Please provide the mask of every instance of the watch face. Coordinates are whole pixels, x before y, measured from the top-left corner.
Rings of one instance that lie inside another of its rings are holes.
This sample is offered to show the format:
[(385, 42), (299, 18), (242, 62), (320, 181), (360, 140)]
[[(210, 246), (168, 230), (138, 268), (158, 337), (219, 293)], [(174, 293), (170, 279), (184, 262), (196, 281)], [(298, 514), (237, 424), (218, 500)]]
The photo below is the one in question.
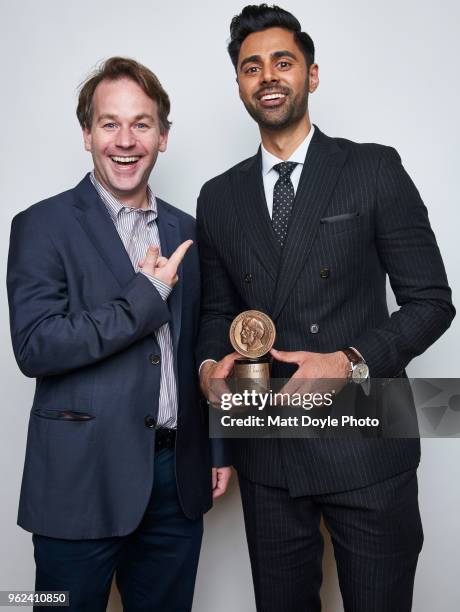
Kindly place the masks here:
[(360, 382), (367, 379), (369, 376), (369, 369), (366, 363), (361, 362), (361, 363), (356, 364), (354, 368), (353, 367), (352, 377), (353, 381)]

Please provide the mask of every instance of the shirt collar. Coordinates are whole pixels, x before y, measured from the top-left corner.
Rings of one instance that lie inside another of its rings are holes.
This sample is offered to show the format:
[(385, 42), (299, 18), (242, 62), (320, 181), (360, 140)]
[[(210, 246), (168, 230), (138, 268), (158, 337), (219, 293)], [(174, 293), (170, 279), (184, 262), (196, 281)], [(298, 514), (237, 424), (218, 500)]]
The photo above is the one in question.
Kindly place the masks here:
[(265, 149), (264, 145), (261, 143), (262, 165), (262, 174), (267, 175), (272, 170), (274, 165), (284, 161), (289, 161), (294, 162), (300, 165), (304, 164), (309, 145), (313, 136), (315, 127), (311, 124), (311, 128), (308, 134), (304, 140), (291, 155), (288, 160), (283, 160), (277, 157)]
[(98, 181), (93, 170), (90, 174), (90, 179), (95, 188), (107, 209), (112, 220), (115, 224), (122, 212), (140, 211), (146, 214), (147, 222), (155, 220), (158, 216), (156, 199), (149, 185), (147, 185), (148, 207), (145, 209), (140, 209), (126, 206), (121, 202)]

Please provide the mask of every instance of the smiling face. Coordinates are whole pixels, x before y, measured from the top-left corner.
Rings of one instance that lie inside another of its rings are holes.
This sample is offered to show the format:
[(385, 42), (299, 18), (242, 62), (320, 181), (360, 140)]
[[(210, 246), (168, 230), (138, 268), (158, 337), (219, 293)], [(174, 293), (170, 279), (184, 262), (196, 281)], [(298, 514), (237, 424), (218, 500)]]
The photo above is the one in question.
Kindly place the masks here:
[(115, 80), (103, 80), (96, 87), (93, 98), (93, 117), (91, 129), (83, 128), (85, 148), (92, 153), (96, 177), (100, 183), (119, 200), (132, 206), (141, 206), (146, 194), (146, 189), (149, 177), (157, 158), (158, 152), (166, 151), (168, 132), (161, 134), (157, 107), (157, 103), (148, 96), (137, 83), (125, 77)]
[(302, 51), (295, 41), (293, 32), (283, 28), (274, 27), (250, 34), (244, 40), (240, 49), (237, 67), (237, 75), (240, 97), (250, 115), (262, 128), (274, 130), (282, 129), (302, 121), (307, 113), (309, 91), (313, 92), (318, 85), (318, 65), (312, 64), (308, 70), (305, 57)]

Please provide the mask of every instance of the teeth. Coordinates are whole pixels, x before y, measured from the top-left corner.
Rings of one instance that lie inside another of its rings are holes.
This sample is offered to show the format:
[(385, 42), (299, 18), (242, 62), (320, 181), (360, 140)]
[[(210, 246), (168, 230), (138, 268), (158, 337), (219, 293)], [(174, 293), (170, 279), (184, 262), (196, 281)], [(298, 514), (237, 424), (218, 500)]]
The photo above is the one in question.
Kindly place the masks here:
[(139, 156), (125, 157), (113, 156), (112, 155), (111, 159), (116, 162), (125, 163), (130, 163), (135, 162), (141, 157)]
[(286, 94), (277, 93), (273, 93), (275, 94), (269, 94), (262, 96), (261, 100), (269, 100), (278, 99), (286, 96), (284, 95)]

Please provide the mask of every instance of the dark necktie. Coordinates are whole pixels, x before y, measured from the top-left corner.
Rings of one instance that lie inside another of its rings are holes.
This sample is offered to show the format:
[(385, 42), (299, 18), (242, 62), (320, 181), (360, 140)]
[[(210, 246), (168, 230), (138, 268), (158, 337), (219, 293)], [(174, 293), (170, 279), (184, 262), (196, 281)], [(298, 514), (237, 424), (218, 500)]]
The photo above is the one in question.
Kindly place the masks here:
[(287, 234), (289, 219), (294, 200), (294, 188), (291, 179), (291, 174), (298, 163), (292, 162), (282, 162), (273, 166), (280, 176), (274, 186), (273, 199), (272, 226), (278, 241), (282, 245), (284, 244)]

